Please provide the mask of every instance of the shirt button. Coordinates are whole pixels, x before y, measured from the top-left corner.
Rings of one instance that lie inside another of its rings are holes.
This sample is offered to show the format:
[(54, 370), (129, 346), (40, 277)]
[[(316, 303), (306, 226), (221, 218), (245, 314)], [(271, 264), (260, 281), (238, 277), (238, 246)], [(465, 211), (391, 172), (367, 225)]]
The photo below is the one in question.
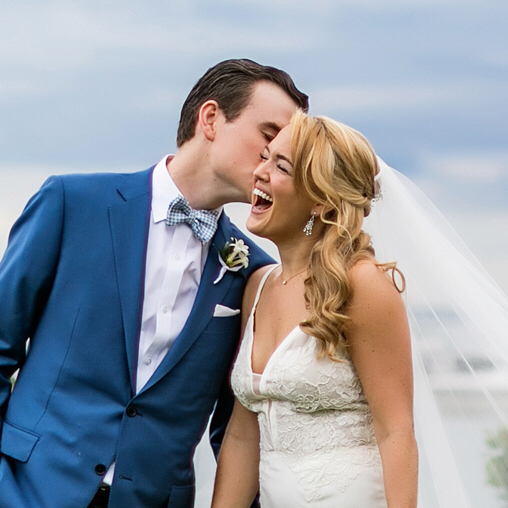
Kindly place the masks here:
[(135, 406), (134, 406), (131, 405), (126, 408), (126, 412), (127, 416), (131, 418), (136, 416), (138, 414)]
[(152, 363), (152, 359), (150, 358), (146, 358), (144, 362), (146, 366), (147, 365), (150, 365)]
[(95, 470), (96, 474), (101, 476), (105, 473), (107, 469), (105, 465), (101, 464), (99, 464), (95, 466)]
[(179, 254), (176, 254), (175, 256), (175, 260), (178, 261), (180, 261), (181, 257)]
[(168, 312), (168, 309), (166, 305), (165, 304), (162, 308), (162, 311), (164, 314)]

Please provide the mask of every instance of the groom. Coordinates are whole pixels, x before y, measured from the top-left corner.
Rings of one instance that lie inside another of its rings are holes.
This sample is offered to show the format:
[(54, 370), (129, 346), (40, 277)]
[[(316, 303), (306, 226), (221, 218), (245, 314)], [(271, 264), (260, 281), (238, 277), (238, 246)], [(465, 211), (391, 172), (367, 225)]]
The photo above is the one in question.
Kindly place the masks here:
[[(211, 438), (217, 446), (228, 417), (227, 378), (239, 335), (239, 309), (246, 279), (252, 271), (271, 260), (257, 247), (245, 239), (250, 248), (249, 266), (235, 272), (227, 269), (219, 281), (222, 266), (218, 253), (232, 238), (243, 239), (222, 210), (224, 203), (251, 200), (252, 174), (266, 145), (289, 120), (296, 107), (307, 109), (307, 96), (298, 91), (287, 73), (246, 60), (228, 60), (208, 70), (191, 91), (182, 109), (175, 157), (165, 156), (156, 166), (140, 173), (75, 175), (50, 178), (28, 204), (12, 230), (0, 271), (0, 508), (83, 508), (89, 507), (130, 508), (191, 508), (194, 499), (193, 454), (215, 405)], [(20, 372), (12, 394), (10, 376), (20, 367)]]

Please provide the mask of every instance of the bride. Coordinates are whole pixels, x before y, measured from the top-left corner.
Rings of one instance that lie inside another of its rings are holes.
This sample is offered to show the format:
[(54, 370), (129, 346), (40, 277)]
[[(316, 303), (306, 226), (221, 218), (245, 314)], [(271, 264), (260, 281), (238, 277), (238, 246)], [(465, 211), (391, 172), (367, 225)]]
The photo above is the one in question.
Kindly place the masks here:
[(276, 243), (282, 264), (260, 269), (249, 280), (243, 300), (244, 336), (230, 380), (237, 399), (219, 458), (212, 507), (249, 507), (259, 489), (261, 508), (295, 508), (307, 506), (348, 508), (417, 507), (418, 455), (413, 426), (413, 372), (408, 321), (401, 295), (405, 280), (393, 263), (377, 262), (369, 237), (362, 229), (363, 219), (370, 214), (372, 201), (376, 198), (376, 175), (380, 168), (373, 149), (360, 133), (331, 119), (298, 113), (271, 143), (255, 173), (255, 199), (247, 224), (249, 230)]

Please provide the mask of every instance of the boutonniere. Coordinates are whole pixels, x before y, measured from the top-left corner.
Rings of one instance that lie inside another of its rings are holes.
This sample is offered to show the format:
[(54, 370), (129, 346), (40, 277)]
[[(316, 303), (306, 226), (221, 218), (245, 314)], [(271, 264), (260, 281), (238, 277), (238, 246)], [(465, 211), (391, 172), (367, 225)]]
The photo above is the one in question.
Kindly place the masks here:
[(223, 277), (226, 271), (236, 272), (243, 268), (247, 268), (249, 263), (248, 257), (249, 255), (249, 247), (242, 239), (231, 238), (231, 242), (227, 242), (219, 253), (218, 257), (221, 267), (219, 274), (213, 284), (217, 284)]

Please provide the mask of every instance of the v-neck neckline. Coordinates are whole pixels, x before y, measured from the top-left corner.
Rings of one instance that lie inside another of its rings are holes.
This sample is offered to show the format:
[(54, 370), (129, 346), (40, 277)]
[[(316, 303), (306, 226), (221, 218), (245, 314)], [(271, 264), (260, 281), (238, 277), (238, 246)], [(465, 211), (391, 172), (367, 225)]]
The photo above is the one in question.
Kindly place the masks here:
[(250, 327), (251, 333), (251, 338), (249, 354), (249, 364), (250, 370), (252, 374), (260, 376), (260, 379), (264, 379), (263, 378), (273, 360), (277, 355), (284, 345), (288, 343), (291, 336), (295, 335), (295, 332), (300, 330), (300, 324), (296, 325), (284, 338), (277, 346), (272, 353), (269, 358), (262, 372), (254, 372), (252, 359), (254, 340), (253, 320), (252, 318)]
[(265, 273), (260, 283), (252, 309), (248, 320), (247, 327), (250, 332), (250, 345), (248, 353), (249, 361), (249, 367), (252, 375), (260, 376), (260, 384), (271, 363), (273, 363), (273, 359), (282, 348), (282, 346), (288, 343), (288, 339), (297, 331), (300, 330), (300, 324), (296, 325), (283, 339), (276, 347), (270, 356), (262, 372), (260, 373), (254, 372), (253, 367), (253, 358), (252, 360), (255, 334), (254, 326), (255, 322), (255, 315), (258, 303), (264, 286), (269, 276), (279, 265), (275, 265)]

